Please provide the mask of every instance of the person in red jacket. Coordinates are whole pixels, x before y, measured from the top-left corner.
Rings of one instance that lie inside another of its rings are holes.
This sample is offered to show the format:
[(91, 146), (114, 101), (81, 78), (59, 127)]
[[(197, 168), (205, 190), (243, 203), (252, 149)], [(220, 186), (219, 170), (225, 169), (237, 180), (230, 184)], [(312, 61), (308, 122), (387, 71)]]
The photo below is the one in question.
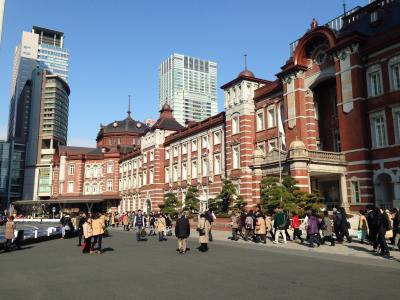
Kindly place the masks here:
[(292, 221), (291, 225), (293, 229), (293, 241), (297, 240), (295, 239), (297, 238), (299, 239), (301, 243), (303, 243), (302, 232), (300, 228), (300, 223), (298, 215), (295, 212), (292, 217)]

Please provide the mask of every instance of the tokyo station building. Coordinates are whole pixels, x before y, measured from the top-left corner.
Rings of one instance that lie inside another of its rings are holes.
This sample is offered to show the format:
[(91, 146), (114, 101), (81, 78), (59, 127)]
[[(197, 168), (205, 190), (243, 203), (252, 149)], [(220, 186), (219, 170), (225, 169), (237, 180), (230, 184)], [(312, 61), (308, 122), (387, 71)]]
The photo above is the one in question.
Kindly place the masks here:
[[(272, 81), (258, 78), (247, 68), (235, 78), (222, 86), (224, 93), (224, 111), (200, 122), (188, 122), (184, 128), (173, 117), (171, 108), (167, 105), (162, 106), (159, 119), (151, 126), (142, 125), (144, 130), (136, 133), (140, 140), (134, 145), (122, 145), (123, 135), (135, 129), (122, 130), (122, 125), (113, 134), (120, 134), (121, 146), (115, 148), (113, 183), (113, 192), (120, 212), (141, 209), (148, 211), (158, 210), (166, 192), (176, 192), (181, 206), (185, 204), (185, 195), (189, 186), (196, 186), (200, 193), (202, 209), (206, 209), (206, 200), (216, 196), (222, 188), (224, 179), (230, 179), (250, 208), (260, 202), (260, 181), (266, 176), (290, 175), (298, 181), (298, 185), (302, 190), (310, 192), (317, 190), (322, 200), (328, 207), (341, 206), (349, 210), (357, 210), (371, 204), (387, 207), (400, 207), (400, 17), (400, 0), (380, 0), (354, 9), (324, 25), (318, 25), (314, 19), (310, 27), (301, 38), (290, 45), (291, 54)], [(109, 137), (103, 137), (97, 151), (104, 158), (98, 163), (106, 167), (111, 152)], [(78, 194), (85, 191), (84, 171), (86, 167), (81, 166), (82, 174), (77, 178)], [(68, 167), (61, 168), (58, 169), (68, 173)], [(71, 159), (66, 156), (66, 167)]]

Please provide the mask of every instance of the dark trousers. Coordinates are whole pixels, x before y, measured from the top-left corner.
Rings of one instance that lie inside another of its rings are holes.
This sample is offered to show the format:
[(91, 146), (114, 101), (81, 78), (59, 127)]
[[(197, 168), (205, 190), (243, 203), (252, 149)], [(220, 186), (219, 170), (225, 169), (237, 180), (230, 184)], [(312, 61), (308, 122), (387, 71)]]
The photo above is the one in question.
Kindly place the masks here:
[(78, 245), (81, 245), (83, 234), (83, 228), (78, 228)]
[(369, 241), (372, 243), (373, 247), (374, 251), (375, 250), (379, 247), (378, 246), (377, 231), (373, 229), (370, 229), (368, 237)]
[(334, 226), (334, 230), (337, 242), (340, 243), (344, 242), (343, 241), (343, 236), (339, 227), (338, 226)]
[(259, 234), (255, 235), (257, 236), (256, 242), (260, 242), (261, 240), (265, 245), (266, 243), (266, 234)]
[(201, 252), (205, 252), (208, 251), (208, 244), (206, 243), (201, 243), (201, 247), (200, 245), (199, 249)]
[(286, 238), (289, 242), (291, 240), (290, 237), (290, 236), (286, 228), (285, 231)]
[(324, 236), (322, 240), (322, 244), (323, 244), (327, 241), (329, 241), (331, 244), (331, 246), (334, 246), (335, 244), (334, 240), (332, 235), (328, 235), (330, 236)]
[(125, 231), (129, 231), (129, 225), (124, 225), (124, 229)]
[(253, 233), (253, 230), (251, 229), (245, 229), (245, 233), (244, 240), (246, 241), (250, 238), (248, 237), (252, 237)]
[(92, 241), (91, 243), (92, 238), (90, 236), (89, 238), (85, 238), (84, 241), (84, 248), (82, 249), (82, 253), (86, 253), (90, 252), (90, 251), (92, 248)]
[(347, 241), (347, 242), (351, 243), (352, 242), (352, 238), (350, 237), (349, 232), (347, 227), (343, 227), (341, 228), (342, 240), (344, 235), (345, 236)]
[(237, 241), (238, 239), (238, 229), (236, 228), (232, 228), (232, 240)]
[(209, 234), (209, 241), (212, 242), (213, 240), (211, 229), (210, 227)]
[[(92, 249), (95, 250), (95, 249), (101, 251), (102, 247), (102, 235), (97, 235), (96, 237), (95, 235), (92, 243)], [(96, 249), (95, 247), (96, 243), (98, 245)]]
[(303, 239), (301, 235), (302, 235), (302, 231), (298, 228), (294, 228), (293, 235), (293, 241), (294, 241), (298, 238), (302, 243)]
[(385, 234), (379, 233), (378, 234), (378, 242), (381, 249), (381, 254), (389, 254), (389, 249), (387, 243), (386, 244)]
[(141, 236), (142, 226), (136, 226), (136, 240), (139, 241), (141, 240)]
[(10, 251), (10, 249), (12, 242), (11, 244), (12, 240), (11, 239), (7, 239), (5, 245), (4, 244), (5, 248), (5, 251)]
[(313, 247), (315, 242), (318, 246), (320, 245), (319, 236), (318, 234), (309, 234), (307, 238), (308, 241), (311, 247)]
[(165, 240), (164, 237), (164, 231), (159, 231), (158, 234), (159, 241), (164, 241)]

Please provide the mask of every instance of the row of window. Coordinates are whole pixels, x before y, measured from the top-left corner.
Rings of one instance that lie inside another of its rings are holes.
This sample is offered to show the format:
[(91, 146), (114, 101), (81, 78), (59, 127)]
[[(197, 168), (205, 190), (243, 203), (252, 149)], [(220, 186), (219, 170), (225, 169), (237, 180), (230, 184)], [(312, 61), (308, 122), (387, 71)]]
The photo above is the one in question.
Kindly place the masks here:
[[(375, 97), (383, 94), (384, 92), (383, 86), (382, 71), (381, 65), (376, 64), (367, 68), (366, 75), (367, 87), (368, 93), (368, 97)], [(390, 58), (387, 66), (389, 75), (390, 91), (395, 91), (400, 90), (400, 55)]]
[[(371, 113), (370, 116), (371, 132), (372, 148), (380, 148), (388, 146), (387, 124), (385, 111), (378, 111), (380, 112)], [(395, 141), (396, 144), (400, 144), (400, 106), (392, 107), (392, 113)]]
[[(213, 134), (213, 141), (210, 141), (210, 139), (209, 135), (205, 135), (201, 137), (201, 141), (202, 149), (208, 149), (214, 145), (218, 145), (221, 144), (222, 136), (221, 131), (215, 131)], [(169, 159), (170, 159), (172, 153), (173, 158), (174, 157), (178, 157), (179, 152), (179, 146), (178, 145), (172, 147), (172, 152), (171, 154), (171, 149), (167, 148), (165, 153), (166, 157), (164, 158)], [(191, 151), (194, 152), (198, 150), (198, 140), (194, 138), (191, 142)], [(181, 147), (181, 151), (182, 155), (183, 155), (188, 153), (188, 143), (182, 143), (180, 147)]]
[[(197, 160), (192, 160), (190, 169), (187, 162), (182, 162), (181, 167), (181, 180), (188, 180), (189, 173), (192, 179), (197, 179), (198, 175), (199, 168)], [(178, 164), (173, 164), (172, 169), (169, 167), (165, 167), (165, 183), (176, 182), (179, 178), (178, 173), (179, 175)], [(213, 158), (213, 167), (214, 175), (220, 175), (222, 169), (221, 154), (215, 154)], [(202, 176), (204, 177), (209, 176), (210, 162), (207, 157), (202, 159)]]
[[(84, 188), (84, 194), (99, 194), (103, 192), (103, 183), (85, 183)], [(69, 181), (68, 184), (67, 192), (69, 193), (73, 193), (74, 191), (74, 183), (73, 181)], [(113, 190), (113, 181), (114, 180), (110, 179), (108, 180), (107, 181), (107, 191), (112, 192)]]
[[(103, 164), (96, 165), (91, 165), (87, 164), (85, 167), (85, 176), (86, 178), (102, 176), (103, 172)], [(68, 174), (71, 176), (75, 176), (75, 164), (73, 163), (69, 163), (69, 170)], [(114, 163), (113, 161), (108, 161), (107, 164), (107, 173), (113, 173)]]

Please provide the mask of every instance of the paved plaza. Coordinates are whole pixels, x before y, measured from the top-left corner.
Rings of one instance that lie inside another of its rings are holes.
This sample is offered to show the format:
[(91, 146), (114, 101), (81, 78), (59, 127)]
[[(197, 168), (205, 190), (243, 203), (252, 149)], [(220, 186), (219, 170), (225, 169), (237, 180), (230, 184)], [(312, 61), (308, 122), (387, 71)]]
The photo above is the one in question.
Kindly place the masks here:
[(355, 296), (365, 299), (373, 299), (398, 296), (398, 288), (395, 283), (400, 277), (400, 261), (395, 258), (389, 260), (375, 257), (369, 253), (366, 257), (332, 254), (328, 254), (322, 251), (300, 251), (291, 245), (283, 247), (240, 242), (224, 241), (224, 232), (215, 232), (216, 240), (210, 244), (210, 251), (202, 254), (196, 250), (198, 239), (190, 239), (189, 244), (191, 250), (186, 254), (181, 255), (176, 252), (176, 239), (171, 237), (165, 242), (159, 243), (155, 237), (149, 237), (148, 241), (136, 243), (133, 232), (124, 232), (116, 229), (111, 231), (112, 237), (106, 238), (103, 243), (104, 253), (100, 255), (83, 255), (76, 245), (77, 239), (55, 240), (24, 246), (23, 250), (0, 254), (1, 275), (0, 280), (0, 293), (10, 299), (171, 299), (247, 299), (251, 297), (263, 297), (259, 299), (307, 299), (311, 296), (315, 299), (332, 299), (337, 298), (348, 299)]

